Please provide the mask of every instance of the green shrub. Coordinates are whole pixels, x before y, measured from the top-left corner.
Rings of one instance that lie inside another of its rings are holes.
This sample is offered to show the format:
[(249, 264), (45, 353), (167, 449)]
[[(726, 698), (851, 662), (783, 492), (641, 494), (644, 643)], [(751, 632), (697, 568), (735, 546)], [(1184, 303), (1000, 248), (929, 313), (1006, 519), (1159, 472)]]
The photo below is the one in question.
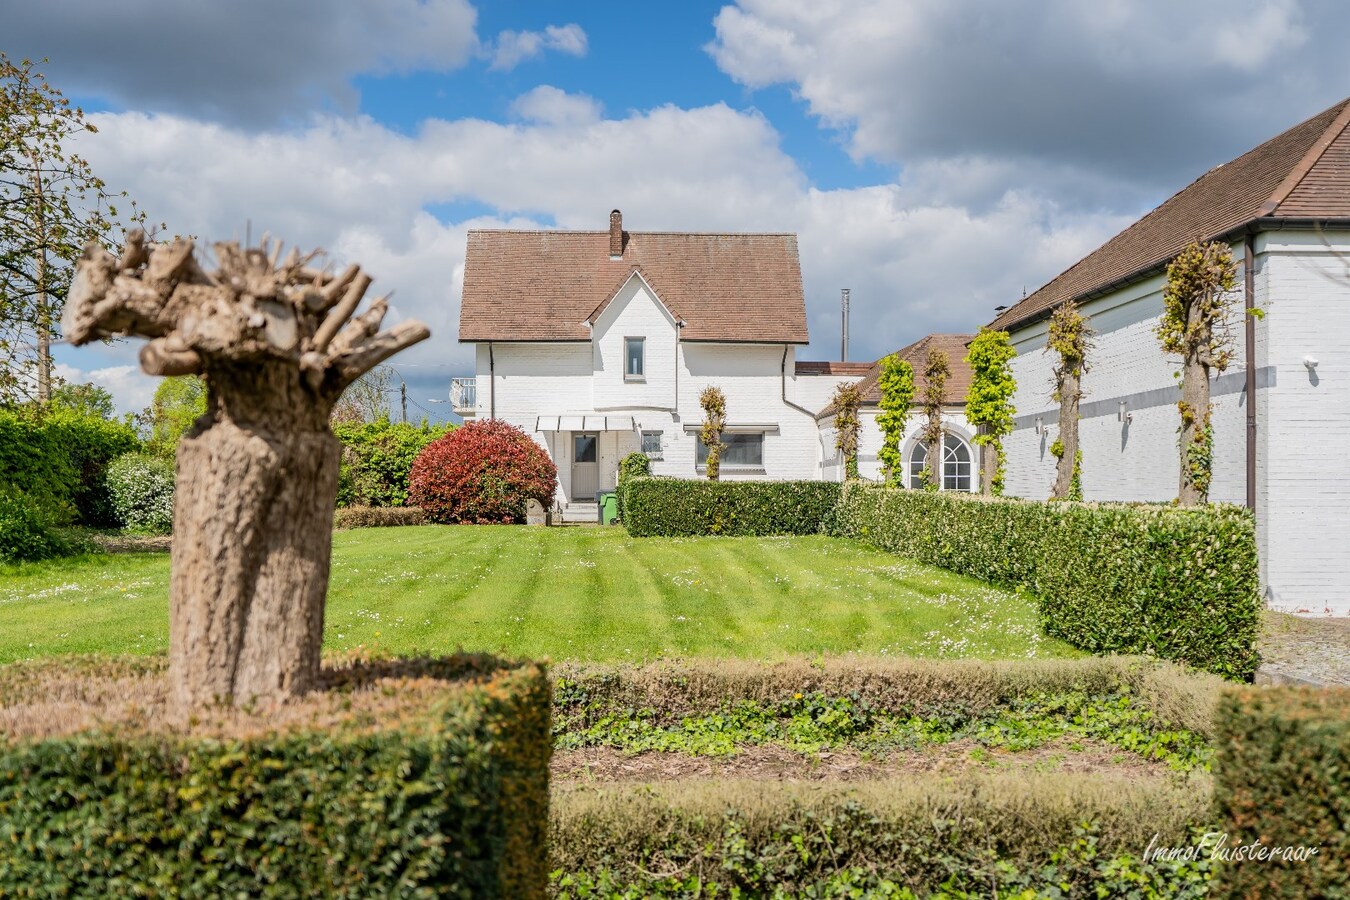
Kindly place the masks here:
[(1259, 843), (1265, 848), (1318, 847), (1317, 853), (1306, 859), (1221, 861), (1215, 877), (1219, 896), (1253, 898), (1350, 897), (1350, 750), (1350, 688), (1235, 688), (1221, 700), (1217, 722), (1219, 737), (1214, 796), (1218, 831), (1228, 835), (1227, 849)]
[(409, 490), (409, 477), (413, 462), (425, 446), (449, 432), (453, 425), (392, 423), (385, 417), (372, 422), (333, 424), (332, 431), (343, 444), (337, 498), (337, 506), (398, 507), (406, 504)]
[(1153, 836), (1185, 844), (1209, 812), (1207, 793), (1186, 782), (1125, 776), (1002, 774), (964, 776), (960, 781), (928, 774), (832, 786), (740, 780), (594, 786), (564, 785), (555, 790), (552, 809), (552, 876), (557, 897), (917, 897), (1200, 897), (1206, 895), (1208, 862), (1144, 862), (1139, 858)]
[(417, 507), (375, 507), (353, 506), (337, 509), (335, 513), (335, 528), (355, 528), (413, 526), (425, 524), (424, 511)]
[(28, 494), (8, 484), (0, 483), (0, 562), (16, 562), (42, 560), (64, 555), (71, 549), (63, 535), (53, 526), (50, 512)]
[(163, 708), (163, 676), (154, 663), (84, 662), (12, 666), (0, 671), (0, 704), (11, 707), (0, 744), (0, 896), (172, 896), (203, 897), (320, 895), (332, 897), (543, 897), (546, 879), (549, 683), (541, 664), (505, 664), (484, 656), (439, 660), (379, 661), (329, 673), (329, 689), (266, 711), (203, 709), (187, 727)]
[(659, 478), (635, 477), (625, 483), (625, 526), (633, 536), (675, 536), (720, 535), (758, 536), (819, 533), (840, 496), (840, 484), (815, 481), (701, 481)]
[(104, 470), (111, 460), (138, 447), (139, 442), (131, 426), (65, 408), (23, 408), (0, 410), (0, 468), (10, 486), (28, 495), (52, 512), (57, 525), (76, 521), (90, 527), (116, 527), (117, 521), (104, 480)]
[(1254, 522), (1249, 511), (1225, 505), (1190, 508), (1115, 504), (1048, 503), (848, 485), (837, 510), (837, 532), (880, 548), (995, 584), (1027, 590), (1035, 595), (1045, 631), (1089, 652), (1152, 655), (1177, 661), (1235, 679), (1249, 679), (1259, 661), (1255, 646), (1261, 606)]
[(557, 733), (586, 731), (618, 711), (651, 711), (651, 724), (672, 727), (688, 719), (747, 704), (771, 709), (798, 695), (844, 697), (875, 712), (898, 717), (944, 716), (975, 720), (1027, 705), (1042, 696), (1078, 693), (1087, 696), (1126, 695), (1160, 727), (1172, 731), (1188, 731), (1207, 740), (1212, 736), (1215, 709), (1224, 684), (1220, 678), (1155, 659), (1129, 657), (1029, 660), (945, 660), (897, 657), (830, 657), (811, 659), (793, 657), (770, 664), (735, 659), (662, 661), (640, 665), (610, 665), (568, 662), (555, 663), (554, 718)]
[(626, 481), (632, 478), (649, 476), (651, 472), (651, 459), (643, 452), (631, 452), (620, 461), (618, 471), (616, 486), (617, 517), (622, 522), (624, 515), (624, 490)]
[(172, 531), (175, 471), (173, 463), (160, 457), (141, 453), (131, 453), (120, 456), (107, 467), (105, 478), (119, 524), (129, 531), (147, 534), (168, 534)]

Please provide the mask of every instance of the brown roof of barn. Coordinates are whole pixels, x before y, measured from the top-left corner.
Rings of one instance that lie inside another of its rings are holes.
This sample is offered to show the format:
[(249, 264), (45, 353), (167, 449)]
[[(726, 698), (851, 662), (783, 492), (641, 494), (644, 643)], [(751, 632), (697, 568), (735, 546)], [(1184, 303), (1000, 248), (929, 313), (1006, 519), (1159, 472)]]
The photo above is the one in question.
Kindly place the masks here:
[(869, 362), (817, 361), (796, 361), (794, 370), (796, 375), (865, 375), (871, 370), (874, 364)]
[(1085, 299), (1159, 270), (1191, 241), (1228, 237), (1260, 219), (1324, 220), (1350, 217), (1350, 105), (1350, 98), (1291, 128), (1232, 161), (1212, 169), (1028, 297), (1001, 313), (989, 327), (1004, 330), (1041, 317), (1063, 301)]
[(685, 322), (680, 339), (690, 341), (808, 343), (807, 325), (796, 238), (793, 234), (623, 232), (622, 258), (610, 259), (609, 232), (473, 230), (468, 235), (459, 340), (464, 341), (562, 341), (591, 339), (588, 325), (635, 272), (640, 273), (675, 317)]
[[(965, 359), (967, 352), (967, 344), (976, 336), (972, 334), (933, 334), (925, 337), (897, 351), (896, 355), (909, 362), (914, 370), (916, 388), (914, 401), (915, 405), (921, 404), (926, 382), (923, 373), (929, 349), (936, 349), (947, 353), (950, 372), (944, 391), (944, 405), (963, 405), (972, 379), (972, 369)], [(880, 359), (869, 367), (867, 375), (857, 384), (862, 393), (864, 406), (877, 405), (880, 399), (879, 377), (880, 373)], [(833, 414), (835, 407), (831, 403), (817, 417)]]

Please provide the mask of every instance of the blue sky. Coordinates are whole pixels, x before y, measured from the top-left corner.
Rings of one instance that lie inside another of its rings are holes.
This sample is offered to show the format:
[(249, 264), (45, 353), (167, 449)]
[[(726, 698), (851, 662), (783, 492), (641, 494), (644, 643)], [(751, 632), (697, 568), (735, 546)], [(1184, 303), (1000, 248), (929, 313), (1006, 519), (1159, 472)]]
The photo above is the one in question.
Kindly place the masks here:
[[(602, 228), (616, 206), (632, 230), (792, 231), (798, 233), (814, 359), (838, 354), (838, 289), (852, 288), (853, 356), (869, 360), (935, 331), (972, 332), (1025, 288), (1034, 289), (1193, 178), (1350, 94), (1350, 64), (1341, 47), (1350, 12), (1334, 0), (1138, 0), (1092, 5), (1066, 0), (741, 0), (735, 3), (650, 4), (402, 0), (187, 3), (0, 0), (7, 54), (48, 58), (49, 81), (90, 108), (101, 131), (78, 147), (113, 188), (126, 190), (167, 230), (214, 240), (263, 231), (361, 263), (395, 296), (393, 317), (418, 317), (432, 325), (433, 339), (394, 360), (418, 407), (439, 415), (449, 376), (471, 372), (471, 357), (455, 335), (465, 232), (474, 227)], [(57, 352), (66, 377), (106, 384), (125, 410), (144, 406), (155, 383), (137, 372), (133, 344)]]

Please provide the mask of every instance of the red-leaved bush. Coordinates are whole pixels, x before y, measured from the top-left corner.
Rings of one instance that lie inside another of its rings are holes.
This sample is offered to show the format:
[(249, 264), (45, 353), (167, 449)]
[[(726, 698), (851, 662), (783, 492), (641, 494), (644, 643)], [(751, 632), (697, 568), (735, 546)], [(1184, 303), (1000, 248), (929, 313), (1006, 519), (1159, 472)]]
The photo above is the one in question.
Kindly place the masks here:
[(410, 472), (409, 504), (421, 507), (428, 521), (440, 523), (516, 523), (524, 520), (527, 499), (536, 499), (546, 507), (552, 506), (557, 480), (557, 468), (545, 451), (522, 430), (499, 420), (472, 421), (427, 445), (416, 458)]

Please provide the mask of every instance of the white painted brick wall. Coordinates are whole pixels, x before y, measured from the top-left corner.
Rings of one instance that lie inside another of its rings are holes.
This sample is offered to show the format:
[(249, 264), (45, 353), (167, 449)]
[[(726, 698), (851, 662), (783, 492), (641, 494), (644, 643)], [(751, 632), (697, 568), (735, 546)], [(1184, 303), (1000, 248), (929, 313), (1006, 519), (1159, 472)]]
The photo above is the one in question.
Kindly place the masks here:
[[(1350, 446), (1350, 233), (1271, 232), (1263, 235), (1269, 293), (1264, 306), (1270, 337), (1267, 362), (1277, 370), (1278, 382), (1268, 393), (1266, 407), (1258, 411), (1265, 439), (1260, 458), (1264, 459), (1267, 497), (1262, 513), (1267, 552), (1267, 578), (1272, 606), (1289, 609), (1350, 615), (1350, 458), (1344, 449)], [(1318, 361), (1311, 374), (1303, 361), (1309, 356)]]
[[(1346, 585), (1350, 578), (1350, 457), (1337, 451), (1350, 437), (1350, 233), (1272, 232), (1256, 238), (1256, 303), (1267, 315), (1256, 323), (1256, 364), (1263, 386), (1258, 389), (1257, 500), (1258, 541), (1269, 602), (1278, 607), (1350, 614)], [(1179, 465), (1177, 447), (1179, 416), (1173, 401), (1132, 409), (1128, 426), (1116, 420), (1115, 399), (1177, 384), (1178, 360), (1163, 355), (1153, 331), (1161, 310), (1161, 275), (1085, 305), (1098, 334), (1091, 370), (1084, 378), (1085, 404), (1106, 400), (1108, 410), (1081, 420), (1084, 492), (1087, 499), (1165, 501), (1177, 496)], [(1018, 429), (1004, 441), (1008, 454), (1007, 492), (1036, 499), (1048, 496), (1056, 462), (1047, 449), (1056, 436), (1050, 355), (1043, 353), (1046, 325), (1039, 323), (1015, 333)], [(1241, 391), (1214, 396), (1215, 455), (1212, 500), (1245, 503), (1246, 397)], [(1226, 378), (1241, 379), (1244, 366), (1242, 324), (1235, 316), (1233, 332), (1236, 353)], [(1305, 354), (1318, 357), (1316, 384), (1302, 364)], [(1048, 433), (1038, 438), (1029, 419), (1042, 414)]]

